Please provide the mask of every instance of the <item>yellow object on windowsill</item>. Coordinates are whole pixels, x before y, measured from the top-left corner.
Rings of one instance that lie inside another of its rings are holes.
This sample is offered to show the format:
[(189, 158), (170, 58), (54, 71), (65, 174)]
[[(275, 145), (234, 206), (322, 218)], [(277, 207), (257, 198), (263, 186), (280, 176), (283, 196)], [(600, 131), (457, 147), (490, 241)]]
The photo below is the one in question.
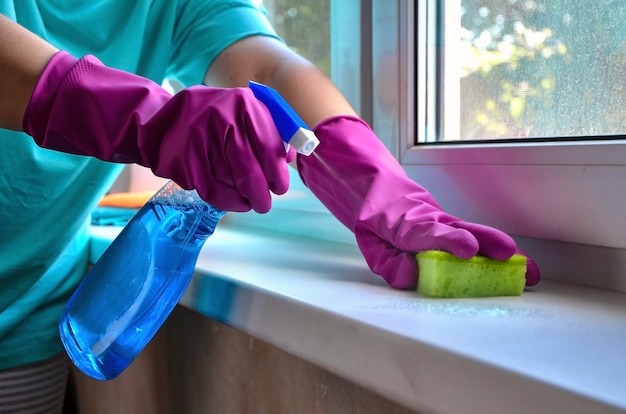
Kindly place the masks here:
[(100, 201), (98, 205), (102, 207), (110, 207), (133, 208), (140, 208), (154, 195), (154, 191), (145, 191), (141, 192), (127, 192), (111, 193), (104, 196)]

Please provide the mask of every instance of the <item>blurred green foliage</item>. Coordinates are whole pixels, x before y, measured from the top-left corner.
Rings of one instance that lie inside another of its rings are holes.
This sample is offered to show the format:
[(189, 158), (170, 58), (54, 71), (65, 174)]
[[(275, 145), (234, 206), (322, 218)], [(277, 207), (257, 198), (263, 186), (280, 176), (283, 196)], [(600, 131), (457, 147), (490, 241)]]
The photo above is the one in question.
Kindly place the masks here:
[(291, 48), (314, 63), (328, 75), (330, 71), (330, 0), (274, 0), (265, 2), (270, 12), (270, 20), (279, 34)]
[[(460, 102), (454, 103), (461, 106), (461, 139), (476, 139), (611, 134), (623, 133), (626, 128), (626, 90), (623, 85), (626, 77), (626, 0), (461, 0), (461, 49), (458, 54), (461, 61)], [(273, 26), (290, 47), (313, 62), (326, 73), (330, 73), (330, 0), (265, 0)], [(454, 3), (439, 0), (444, 7)]]
[(621, 0), (463, 0), (461, 14), (462, 65), (461, 72), (461, 136), (465, 139), (478, 139), (507, 137), (558, 136), (620, 133), (626, 125), (624, 115), (624, 91), (621, 85), (624, 81), (624, 23), (626, 16), (626, 2)]

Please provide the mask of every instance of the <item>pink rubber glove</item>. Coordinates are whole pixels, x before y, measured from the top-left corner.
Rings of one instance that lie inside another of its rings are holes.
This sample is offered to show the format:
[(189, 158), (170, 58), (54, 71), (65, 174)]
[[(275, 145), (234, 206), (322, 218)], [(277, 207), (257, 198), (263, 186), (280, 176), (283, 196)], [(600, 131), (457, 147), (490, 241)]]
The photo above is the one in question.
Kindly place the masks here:
[[(368, 126), (359, 118), (346, 116), (327, 119), (314, 129), (320, 141), (313, 157), (297, 156), (299, 172), (304, 182), (328, 209), (346, 226), (354, 232), (359, 247), (372, 271), (380, 275), (393, 287), (403, 289), (412, 289), (416, 287), (418, 272), (415, 253), (424, 250), (434, 249), (446, 251), (458, 257), (467, 259), (479, 254), (495, 259), (504, 260), (519, 250), (511, 237), (494, 228), (461, 220), (444, 212), (438, 204), (426, 190), (410, 179), (400, 165)], [(527, 272), (527, 285), (534, 285), (539, 281), (540, 275), (536, 264), (529, 258)]]
[(58, 52), (49, 62), (37, 84), (23, 118), (23, 128), (42, 147), (69, 153), (92, 156), (107, 161), (123, 163), (135, 163), (151, 168), (155, 175), (171, 179), (186, 189), (195, 189), (204, 200), (225, 211), (248, 211), (267, 212), (271, 206), (271, 192), (282, 194), (288, 190), (289, 176), (284, 145), (266, 107), (256, 99), (248, 88), (221, 89), (198, 86), (186, 89), (173, 96), (154, 82), (132, 74), (107, 67), (91, 55), (78, 60), (65, 52)]

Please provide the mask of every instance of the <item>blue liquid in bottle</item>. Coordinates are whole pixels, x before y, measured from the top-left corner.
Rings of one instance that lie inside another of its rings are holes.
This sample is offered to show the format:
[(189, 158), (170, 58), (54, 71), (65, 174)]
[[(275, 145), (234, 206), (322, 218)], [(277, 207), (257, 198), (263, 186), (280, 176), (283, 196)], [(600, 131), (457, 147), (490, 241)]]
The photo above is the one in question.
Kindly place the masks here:
[(213, 232), (224, 212), (213, 207), (199, 198), (196, 192), (183, 190), (174, 183), (170, 181), (150, 199), (121, 232), (86, 276), (67, 304), (60, 321), (60, 335), (64, 346), (70, 358), (81, 371), (95, 379), (108, 380), (117, 377), (139, 354), (156, 333), (181, 298), (191, 279), (200, 250), (206, 240)]

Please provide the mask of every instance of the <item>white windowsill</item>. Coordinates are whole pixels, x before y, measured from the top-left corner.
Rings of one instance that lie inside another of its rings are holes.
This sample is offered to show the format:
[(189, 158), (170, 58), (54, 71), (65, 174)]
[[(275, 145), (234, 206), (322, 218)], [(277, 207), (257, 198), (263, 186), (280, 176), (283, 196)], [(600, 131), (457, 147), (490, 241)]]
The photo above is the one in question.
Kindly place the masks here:
[[(603, 413), (626, 412), (626, 354), (622, 351), (626, 340), (626, 294), (544, 280), (539, 286), (519, 297), (457, 300), (427, 299), (414, 292), (392, 290), (369, 271), (357, 248), (350, 245), (269, 232), (259, 229), (239, 231), (225, 222), (206, 243), (197, 264), (197, 272), (181, 303), (209, 317), (221, 321), (420, 412), (457, 413)], [(120, 230), (111, 227), (92, 227), (94, 254), (101, 251)]]

